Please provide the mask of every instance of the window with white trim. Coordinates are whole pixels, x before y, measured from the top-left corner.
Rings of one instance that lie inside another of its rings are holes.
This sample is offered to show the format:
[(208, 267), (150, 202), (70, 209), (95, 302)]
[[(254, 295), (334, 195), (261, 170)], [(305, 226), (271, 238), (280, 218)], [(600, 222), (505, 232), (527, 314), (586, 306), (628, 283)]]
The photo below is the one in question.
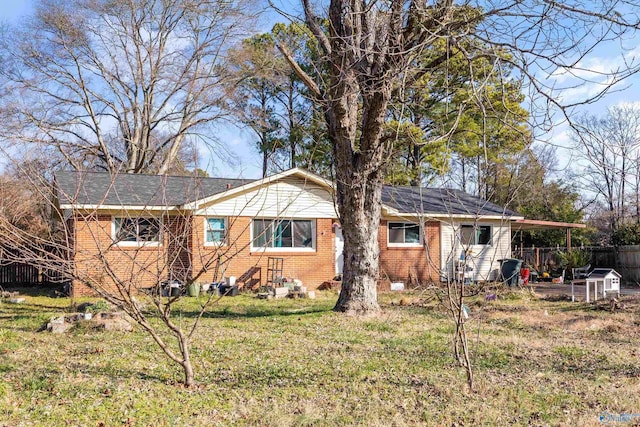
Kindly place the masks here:
[(150, 217), (114, 217), (113, 221), (114, 227), (114, 240), (119, 243), (129, 243), (133, 244), (150, 243), (160, 243), (160, 237), (161, 222), (160, 218)]
[(270, 248), (315, 249), (315, 220), (289, 220), (267, 219), (254, 219), (252, 223), (252, 248)]
[(407, 222), (388, 222), (388, 243), (391, 245), (396, 245), (421, 246), (421, 236), (419, 224)]
[(205, 244), (212, 245), (217, 245), (224, 244), (226, 237), (226, 223), (225, 218), (212, 218), (206, 218), (205, 223)]
[(491, 245), (492, 226), (488, 225), (461, 225), (460, 235), (462, 244), (466, 246), (475, 245)]

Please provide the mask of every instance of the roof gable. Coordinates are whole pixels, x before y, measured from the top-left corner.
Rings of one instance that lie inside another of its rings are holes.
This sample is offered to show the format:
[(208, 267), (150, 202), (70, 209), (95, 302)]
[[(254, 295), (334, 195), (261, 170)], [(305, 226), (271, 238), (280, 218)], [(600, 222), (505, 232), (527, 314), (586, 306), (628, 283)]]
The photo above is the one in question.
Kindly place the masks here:
[(620, 278), (623, 276), (613, 269), (607, 268), (597, 268), (588, 274), (587, 278), (594, 279), (601, 279), (605, 278), (610, 275), (616, 276), (616, 277)]
[(214, 194), (206, 197), (195, 199), (184, 206), (188, 209), (196, 209), (204, 205), (210, 204), (223, 198), (229, 198), (244, 192), (248, 192), (262, 186), (268, 185), (286, 178), (294, 176), (304, 181), (309, 181), (331, 190), (333, 190), (333, 183), (315, 174), (299, 168), (293, 168), (286, 171), (260, 179), (248, 182), (243, 185), (233, 188), (227, 191)]

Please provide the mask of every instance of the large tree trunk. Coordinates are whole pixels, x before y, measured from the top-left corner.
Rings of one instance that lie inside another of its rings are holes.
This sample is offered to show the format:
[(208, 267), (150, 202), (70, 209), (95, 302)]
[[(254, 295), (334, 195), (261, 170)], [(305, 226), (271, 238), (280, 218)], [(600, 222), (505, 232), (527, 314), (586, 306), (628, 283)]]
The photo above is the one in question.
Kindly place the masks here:
[[(334, 0), (329, 7), (330, 29), (330, 45), (325, 48), (330, 58), (330, 84), (325, 99), (325, 114), (328, 127), (328, 134), (333, 146), (336, 170), (338, 207), (344, 235), (344, 267), (341, 293), (334, 310), (351, 314), (369, 314), (378, 311), (376, 284), (379, 276), (379, 251), (378, 232), (380, 225), (382, 189), (386, 163), (391, 154), (392, 143), (382, 138), (384, 122), (392, 92), (396, 62), (388, 53), (394, 49), (388, 46), (389, 40), (384, 37), (388, 29), (399, 23), (386, 15), (388, 27), (377, 32), (379, 46), (374, 47), (373, 39), (365, 41), (361, 38), (376, 26), (371, 25), (383, 16), (374, 13), (368, 16), (359, 3)], [(358, 28), (362, 33), (353, 33), (353, 28)]]
[(339, 206), (344, 238), (344, 259), (343, 286), (334, 310), (351, 314), (364, 314), (378, 311), (376, 284), (379, 273), (379, 253), (378, 230), (380, 223), (380, 203), (382, 184), (381, 176), (369, 182), (365, 177), (353, 173), (350, 180), (338, 179), (338, 194), (345, 194), (344, 186), (348, 186), (350, 190), (347, 197), (342, 197)]
[[(376, 284), (379, 274), (379, 250), (378, 233), (381, 215), (381, 202), (385, 163), (391, 152), (391, 145), (381, 141), (384, 119), (391, 93), (390, 83), (384, 81), (374, 86), (363, 89), (356, 75), (345, 73), (335, 68), (332, 100), (326, 114), (330, 139), (332, 140), (336, 164), (337, 200), (344, 238), (344, 269), (341, 293), (334, 310), (351, 314), (366, 314), (378, 311)], [(334, 64), (341, 63), (335, 58)]]
[(392, 140), (383, 138), (384, 122), (392, 94), (419, 77), (420, 73), (404, 75), (416, 58), (417, 48), (449, 21), (452, 0), (438, 1), (436, 7), (427, 6), (421, 2), (361, 2), (346, 0), (330, 0), (326, 30), (321, 26), (309, 0), (302, 0), (307, 24), (314, 35), (322, 52), (319, 69), (328, 69), (329, 79), (323, 79), (320, 85), (301, 68), (285, 45), (278, 46), (293, 70), (323, 107), (334, 155), (338, 206), (344, 237), (344, 268), (342, 290), (334, 310), (356, 314), (370, 313), (378, 310), (376, 289), (379, 267), (378, 229), (380, 225), (382, 189), (385, 165), (391, 156)]

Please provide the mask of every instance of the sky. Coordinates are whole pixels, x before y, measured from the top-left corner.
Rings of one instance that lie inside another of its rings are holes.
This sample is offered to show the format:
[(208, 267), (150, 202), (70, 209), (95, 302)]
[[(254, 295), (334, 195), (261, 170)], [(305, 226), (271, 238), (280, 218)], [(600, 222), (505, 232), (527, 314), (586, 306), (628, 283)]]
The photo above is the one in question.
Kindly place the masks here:
[[(633, 47), (622, 56), (620, 46), (613, 42), (598, 48), (579, 64), (589, 71), (579, 72), (579, 77), (587, 78), (592, 82), (574, 87), (576, 80), (570, 73), (555, 72), (550, 78), (557, 85), (564, 85), (565, 89), (560, 96), (567, 102), (596, 93), (607, 80), (598, 71), (606, 72), (623, 65), (623, 61), (640, 62), (640, 47), (633, 48), (634, 40), (626, 40), (627, 45)], [(251, 132), (226, 124), (218, 127), (219, 139), (225, 143), (229, 155), (235, 155), (235, 161), (230, 164), (226, 164), (205, 149), (201, 150), (201, 168), (208, 170), (212, 176), (237, 176), (247, 178), (259, 178), (261, 174), (261, 155), (256, 151)], [(574, 108), (576, 114), (604, 115), (608, 107), (623, 103), (634, 103), (640, 101), (640, 76), (634, 76), (618, 85), (607, 95), (595, 103)], [(549, 133), (539, 135), (542, 142), (558, 147), (557, 154), (557, 171), (558, 177), (576, 161), (572, 148), (571, 133), (567, 125), (558, 118), (558, 125)], [(33, 12), (33, 0), (0, 0), (0, 21), (16, 23)], [(269, 31), (271, 24), (263, 22), (264, 31)], [(272, 13), (269, 20), (275, 23), (276, 15)], [(640, 41), (634, 45), (640, 46)]]
[(13, 21), (19, 19), (23, 16), (28, 15), (32, 10), (32, 4), (30, 0), (0, 0), (0, 19), (7, 21)]

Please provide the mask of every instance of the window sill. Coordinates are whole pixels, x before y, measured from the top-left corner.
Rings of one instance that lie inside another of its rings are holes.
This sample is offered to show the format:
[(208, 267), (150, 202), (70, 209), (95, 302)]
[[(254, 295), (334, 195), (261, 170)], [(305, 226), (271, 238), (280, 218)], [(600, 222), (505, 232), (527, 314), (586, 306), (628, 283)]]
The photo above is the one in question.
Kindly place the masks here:
[(156, 249), (162, 246), (162, 244), (158, 242), (117, 242), (113, 244), (114, 248), (125, 250), (149, 250)]
[(208, 243), (204, 243), (203, 246), (206, 248), (216, 248), (225, 247), (227, 246), (226, 242), (212, 242)]
[(423, 244), (408, 243), (388, 243), (386, 248), (393, 249), (423, 249)]

